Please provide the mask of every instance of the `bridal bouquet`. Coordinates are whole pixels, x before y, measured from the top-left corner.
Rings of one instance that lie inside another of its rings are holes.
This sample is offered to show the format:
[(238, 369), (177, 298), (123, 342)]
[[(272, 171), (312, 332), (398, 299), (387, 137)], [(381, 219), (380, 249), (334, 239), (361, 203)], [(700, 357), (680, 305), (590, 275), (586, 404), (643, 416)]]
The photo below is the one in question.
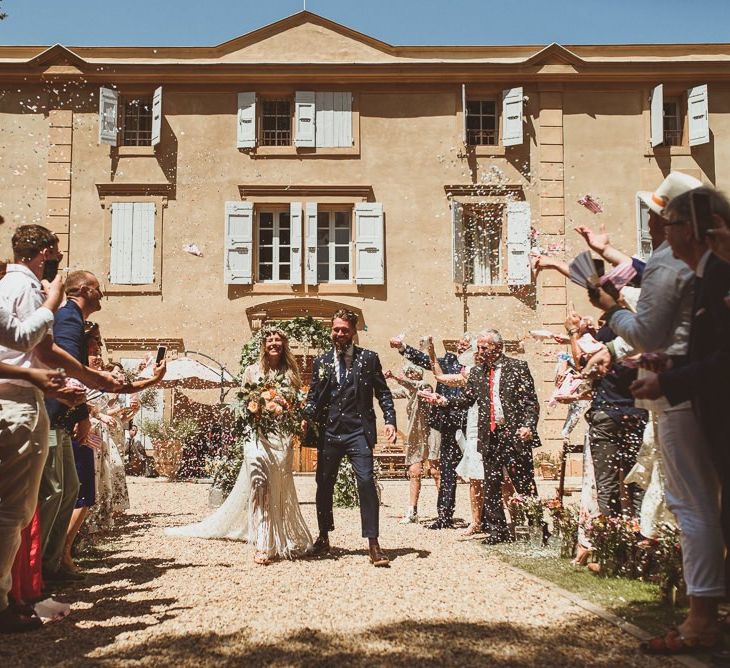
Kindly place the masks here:
[(281, 436), (288, 436), (300, 433), (300, 425), (303, 418), (303, 409), (306, 393), (302, 390), (296, 390), (284, 380), (276, 379), (265, 379), (256, 383), (245, 383), (237, 395), (239, 401), (238, 416), (242, 420), (244, 433), (261, 433), (266, 434), (275, 433)]

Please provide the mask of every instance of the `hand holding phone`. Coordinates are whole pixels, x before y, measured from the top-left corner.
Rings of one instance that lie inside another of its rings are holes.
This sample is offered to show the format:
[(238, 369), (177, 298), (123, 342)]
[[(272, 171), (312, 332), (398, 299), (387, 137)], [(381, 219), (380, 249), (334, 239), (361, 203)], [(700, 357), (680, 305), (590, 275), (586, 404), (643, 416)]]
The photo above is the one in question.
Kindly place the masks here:
[(157, 351), (156, 360), (156, 365), (160, 364), (161, 363), (164, 358), (165, 360), (167, 350), (166, 346), (159, 346)]

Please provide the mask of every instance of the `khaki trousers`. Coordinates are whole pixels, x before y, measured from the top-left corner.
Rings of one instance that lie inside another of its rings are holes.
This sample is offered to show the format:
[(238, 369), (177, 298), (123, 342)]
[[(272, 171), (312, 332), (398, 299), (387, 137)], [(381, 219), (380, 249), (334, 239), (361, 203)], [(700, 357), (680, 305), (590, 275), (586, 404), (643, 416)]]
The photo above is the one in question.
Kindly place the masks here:
[(30, 523), (37, 505), (39, 485), (48, 449), (48, 435), (49, 423), (41, 392), (35, 388), (8, 383), (0, 383), (0, 610), (4, 610), (8, 604), (7, 596), (12, 584), (11, 571), (20, 542), (21, 531)]
[(70, 434), (62, 429), (51, 429), (49, 437), (49, 452), (42, 475), (38, 500), (40, 519), (44, 569), (52, 572), (59, 569), (68, 529), (79, 491), (79, 482), (76, 470)]

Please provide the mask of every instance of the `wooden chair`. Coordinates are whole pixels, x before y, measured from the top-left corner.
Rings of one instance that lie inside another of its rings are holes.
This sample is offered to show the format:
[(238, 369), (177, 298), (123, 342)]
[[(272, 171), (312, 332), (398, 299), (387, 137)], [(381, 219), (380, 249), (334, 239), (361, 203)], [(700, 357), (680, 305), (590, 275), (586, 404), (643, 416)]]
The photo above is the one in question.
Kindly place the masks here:
[(565, 485), (566, 470), (568, 457), (573, 454), (583, 454), (584, 450), (584, 443), (572, 444), (567, 440), (563, 442), (558, 490), (558, 497), (561, 501), (566, 494), (566, 491), (570, 494), (574, 492), (580, 491), (580, 488), (572, 488), (566, 490)]

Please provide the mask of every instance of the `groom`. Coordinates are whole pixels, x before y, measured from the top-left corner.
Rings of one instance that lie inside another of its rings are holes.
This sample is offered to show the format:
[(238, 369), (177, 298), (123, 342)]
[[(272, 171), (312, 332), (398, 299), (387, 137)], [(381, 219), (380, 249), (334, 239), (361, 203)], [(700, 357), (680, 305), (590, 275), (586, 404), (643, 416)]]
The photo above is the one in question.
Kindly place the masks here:
[(363, 538), (368, 538), (370, 559), (375, 566), (387, 567), (390, 562), (378, 544), (379, 524), (379, 503), (374, 476), (373, 450), (376, 440), (376, 430), (373, 396), (377, 397), (385, 419), (384, 435), (391, 442), (395, 442), (396, 430), (396, 418), (392, 396), (384, 377), (377, 353), (353, 345), (358, 317), (355, 313), (341, 308), (333, 315), (331, 337), (335, 348), (314, 359), (311, 385), (303, 411), (316, 428), (307, 430), (307, 421), (303, 421), (302, 428), (305, 433), (305, 445), (316, 445), (318, 452), (316, 479), (317, 483), (316, 501), (319, 535), (314, 545), (314, 554), (326, 554), (330, 548), (328, 533), (334, 529), (333, 510), (333, 493), (341, 459), (347, 454), (355, 473), (359, 495)]

